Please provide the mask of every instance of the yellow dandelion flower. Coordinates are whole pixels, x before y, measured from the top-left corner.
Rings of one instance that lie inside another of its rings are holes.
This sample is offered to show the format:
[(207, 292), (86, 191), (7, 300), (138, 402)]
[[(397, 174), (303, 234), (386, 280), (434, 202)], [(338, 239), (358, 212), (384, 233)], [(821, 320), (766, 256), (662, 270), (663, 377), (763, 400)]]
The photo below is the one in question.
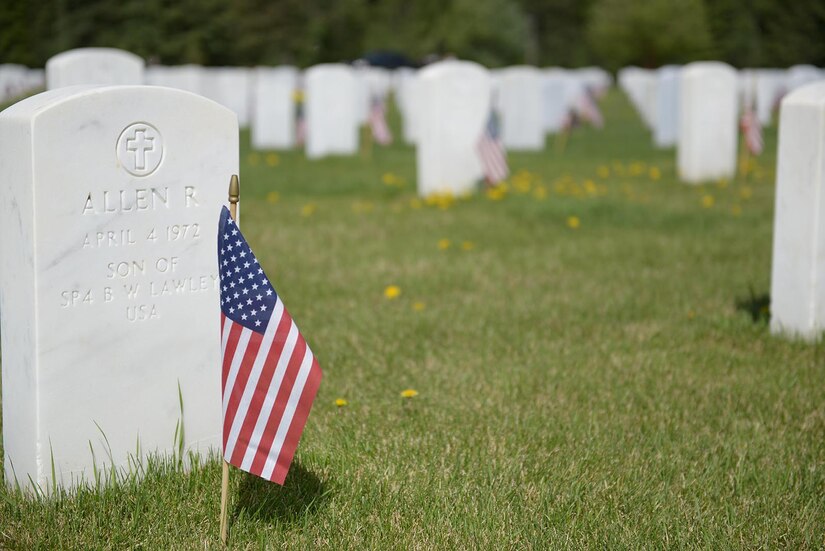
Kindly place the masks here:
[(277, 191), (272, 191), (267, 194), (267, 200), (270, 204), (274, 204), (278, 202), (280, 199), (280, 195)]
[(501, 185), (494, 187), (490, 188), (486, 191), (486, 195), (489, 200), (498, 201), (502, 200), (505, 196), (506, 192), (505, 188)]
[(723, 189), (727, 188), (729, 184), (729, 180), (722, 178), (724, 179), (719, 179), (716, 183), (716, 184), (719, 188)]
[(414, 198), (410, 200), (409, 204), (410, 208), (415, 209), (420, 209), (423, 205), (421, 200), (417, 198)]
[(271, 167), (277, 166), (279, 164), (280, 160), (279, 156), (275, 153), (268, 153), (266, 156), (265, 161), (266, 159), (266, 164)]
[(575, 216), (569, 216), (567, 219), (567, 226), (571, 229), (578, 229), (580, 226), (580, 221), (579, 217)]
[(475, 244), (473, 242), (469, 241), (464, 241), (462, 244), (462, 249), (466, 251), (469, 251), (474, 249), (475, 248)]
[(736, 217), (741, 216), (742, 212), (742, 209), (740, 205), (734, 205), (731, 209), (731, 214)]
[(308, 203), (303, 206), (301, 210), (301, 215), (305, 217), (308, 217), (315, 213), (317, 209), (317, 205), (313, 203)]
[(394, 299), (401, 295), (401, 290), (398, 286), (394, 285), (390, 285), (385, 288), (384, 292), (384, 296), (388, 299)]
[(344, 407), (348, 405), (348, 401), (343, 398), (339, 398), (334, 401), (335, 405), (340, 408), (340, 407)]
[(743, 186), (740, 190), (740, 197), (743, 199), (750, 199), (752, 196), (752, 189), (748, 186)]
[(586, 180), (584, 183), (584, 189), (587, 195), (596, 195), (597, 193), (597, 187), (594, 181), (592, 180)]
[(450, 240), (445, 238), (441, 238), (437, 243), (438, 249), (441, 250), (445, 250), (449, 248), (451, 244)]
[(386, 185), (395, 185), (398, 181), (397, 177), (393, 173), (389, 172), (382, 174), (382, 182)]
[(661, 177), (661, 172), (659, 168), (654, 166), (655, 167), (650, 167), (649, 171), (648, 172), (649, 178), (654, 181), (658, 181)]
[(413, 303), (412, 307), (414, 311), (418, 311), (419, 312), (424, 310), (426, 306), (424, 302), (417, 302)]
[(542, 185), (538, 185), (533, 191), (533, 195), (536, 199), (540, 200), (544, 200), (547, 196), (547, 189)]
[(292, 97), (294, 102), (300, 103), (304, 101), (304, 95), (302, 90), (298, 89), (293, 92)]
[(641, 162), (634, 162), (629, 165), (629, 171), (630, 175), (634, 176), (638, 176), (644, 173), (646, 169), (645, 163)]
[(610, 170), (608, 166), (604, 165), (598, 167), (597, 172), (598, 177), (602, 178), (603, 179), (608, 178), (610, 175)]
[(260, 154), (256, 152), (253, 152), (248, 155), (248, 161), (250, 165), (258, 165), (260, 162)]
[(401, 397), (409, 399), (409, 398), (413, 398), (417, 396), (419, 394), (416, 390), (412, 389), (407, 389), (405, 390), (404, 390), (400, 393)]
[(708, 209), (713, 207), (715, 203), (715, 198), (711, 195), (704, 195), (702, 198), (702, 207)]

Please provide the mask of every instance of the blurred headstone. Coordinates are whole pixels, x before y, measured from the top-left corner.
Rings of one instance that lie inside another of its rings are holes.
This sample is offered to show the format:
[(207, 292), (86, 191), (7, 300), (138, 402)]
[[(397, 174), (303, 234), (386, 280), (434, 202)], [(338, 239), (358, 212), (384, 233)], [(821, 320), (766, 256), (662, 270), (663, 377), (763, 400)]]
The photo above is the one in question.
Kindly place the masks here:
[(245, 128), (249, 126), (251, 107), (251, 96), (252, 74), (251, 69), (244, 67), (209, 67), (203, 69), (201, 77), (202, 95), (211, 99), (230, 109), (236, 113), (240, 127)]
[(419, 71), (421, 99), (419, 135), (417, 146), (418, 192), (422, 197), (438, 193), (448, 193), (456, 195), (471, 191), (483, 173), (477, 150), (479, 139), (490, 115), (491, 103), (491, 79), (487, 70), (479, 64), (465, 61), (448, 60), (432, 64)]
[(660, 148), (672, 147), (676, 145), (678, 133), (679, 107), (679, 74), (680, 68), (676, 66), (664, 66), (657, 71), (656, 104), (657, 114), (655, 118), (656, 122), (653, 134), (655, 145)]
[(558, 68), (543, 69), (541, 76), (543, 100), (543, 115), (545, 132), (556, 133), (560, 131), (565, 123), (568, 115), (573, 106), (570, 101), (570, 90), (573, 85), (574, 77), (568, 71)]
[(63, 52), (52, 57), (46, 62), (46, 82), (48, 90), (75, 85), (132, 85), (145, 83), (145, 64), (143, 59), (136, 55), (126, 51), (110, 48), (81, 48)]
[(343, 64), (322, 64), (308, 68), (304, 74), (304, 93), (306, 126), (306, 155), (310, 158), (318, 158), (328, 155), (354, 155), (359, 149), (359, 121), (358, 117), (359, 85), (351, 67)]
[(535, 151), (543, 150), (545, 141), (542, 84), (541, 76), (538, 68), (527, 66), (512, 66), (501, 71), (498, 92), (498, 101), (501, 124), (502, 141), (506, 149), (512, 150)]
[(298, 71), (295, 67), (284, 66), (275, 68), (265, 67), (256, 68), (254, 81), (253, 95), (255, 107), (251, 127), (251, 142), (253, 147), (257, 149), (278, 149), (282, 150), (291, 149), (295, 146), (295, 117), (296, 113), (295, 96), (298, 86)]
[(825, 328), (825, 205), (825, 108), (825, 82), (818, 82), (798, 88), (783, 99), (780, 113), (771, 292), (771, 332), (813, 340), (819, 336)]
[(679, 129), (677, 148), (677, 167), (680, 178), (685, 182), (694, 183), (733, 177), (736, 173), (738, 133), (738, 90), (736, 70), (722, 62), (694, 62), (683, 67), (680, 80)]

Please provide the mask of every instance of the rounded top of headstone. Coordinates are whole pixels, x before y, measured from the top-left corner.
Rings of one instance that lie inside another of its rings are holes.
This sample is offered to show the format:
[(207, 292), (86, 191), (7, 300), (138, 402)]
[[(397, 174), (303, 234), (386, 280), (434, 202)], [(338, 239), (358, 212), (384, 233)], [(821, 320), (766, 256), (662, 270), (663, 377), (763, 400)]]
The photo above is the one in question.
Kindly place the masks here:
[(124, 60), (129, 60), (137, 63), (144, 64), (144, 60), (139, 56), (128, 51), (114, 48), (96, 47), (91, 47), (87, 48), (79, 48), (65, 51), (53, 56), (47, 61), (47, 65), (60, 62), (78, 57), (117, 58)]
[(345, 73), (352, 73), (353, 69), (350, 65), (342, 63), (323, 63), (321, 64), (317, 64), (309, 67), (304, 71), (307, 75), (321, 72), (324, 73), (332, 72)]
[(782, 101), (782, 106), (791, 105), (825, 106), (825, 80), (804, 85), (787, 94)]
[(472, 74), (483, 75), (488, 77), (492, 74), (483, 66), (475, 62), (455, 59), (447, 59), (430, 64), (419, 71), (419, 76), (424, 79), (435, 78), (455, 72), (467, 74)]
[(24, 99), (14, 104), (0, 113), (0, 119), (21, 118), (32, 120), (39, 116), (67, 103), (88, 99), (104, 101), (128, 101), (128, 98), (139, 95), (155, 102), (180, 101), (187, 101), (191, 103), (209, 104), (211, 109), (223, 111), (237, 120), (237, 116), (233, 111), (214, 101), (203, 96), (187, 91), (175, 88), (156, 86), (134, 85), (75, 85), (49, 90)]
[(712, 72), (725, 72), (735, 77), (737, 73), (735, 69), (729, 64), (719, 61), (698, 61), (689, 63), (683, 66), (682, 72), (687, 75), (699, 73)]

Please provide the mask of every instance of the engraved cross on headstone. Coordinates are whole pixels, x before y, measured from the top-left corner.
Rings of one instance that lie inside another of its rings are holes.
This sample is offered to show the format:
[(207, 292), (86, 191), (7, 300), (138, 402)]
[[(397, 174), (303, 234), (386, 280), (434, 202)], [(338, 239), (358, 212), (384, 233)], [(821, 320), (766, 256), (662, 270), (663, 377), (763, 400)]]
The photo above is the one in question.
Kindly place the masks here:
[(136, 170), (144, 170), (146, 166), (146, 153), (154, 151), (154, 137), (147, 137), (146, 134), (147, 129), (136, 129), (135, 131), (134, 138), (127, 139), (126, 146), (127, 151), (135, 153), (135, 166)]

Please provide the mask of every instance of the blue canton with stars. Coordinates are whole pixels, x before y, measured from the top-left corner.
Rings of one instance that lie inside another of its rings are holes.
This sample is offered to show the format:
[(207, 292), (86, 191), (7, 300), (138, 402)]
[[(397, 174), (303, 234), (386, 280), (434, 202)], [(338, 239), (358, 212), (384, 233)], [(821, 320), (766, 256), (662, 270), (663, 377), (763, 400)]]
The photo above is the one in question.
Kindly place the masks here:
[(266, 328), (277, 301), (277, 294), (231, 216), (228, 209), (224, 206), (220, 218), (218, 236), (218, 260), (219, 264), (221, 308), (224, 314), (236, 323), (262, 334)]

